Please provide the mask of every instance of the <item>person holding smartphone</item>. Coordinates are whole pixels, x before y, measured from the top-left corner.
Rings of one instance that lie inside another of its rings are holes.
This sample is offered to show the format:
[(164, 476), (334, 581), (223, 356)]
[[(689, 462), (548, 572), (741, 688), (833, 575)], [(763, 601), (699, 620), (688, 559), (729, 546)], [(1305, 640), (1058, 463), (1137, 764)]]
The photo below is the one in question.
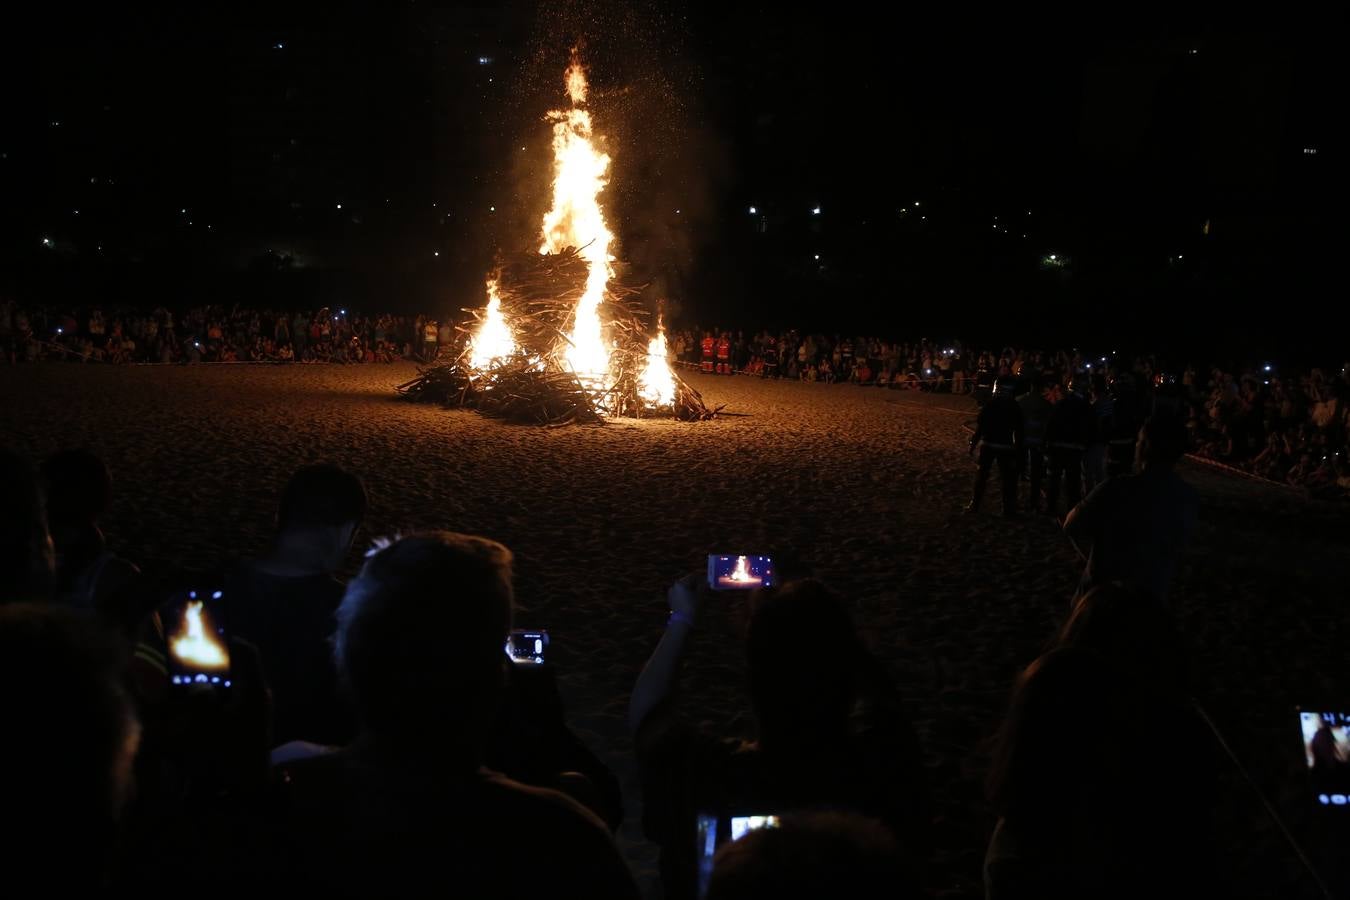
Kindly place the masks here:
[(375, 553), (348, 587), (337, 617), (334, 658), (355, 702), (361, 729), (357, 741), (341, 751), (295, 763), (284, 771), (275, 856), (280, 890), (313, 895), (405, 896), (426, 894), (436, 888), (453, 896), (637, 898), (636, 887), (603, 822), (563, 793), (522, 784), (484, 767), (484, 750), (499, 709), (508, 661), (502, 649), (512, 626), (513, 594), (510, 551), (482, 537), (434, 532), (403, 537)]
[(901, 708), (899, 695), (881, 665), (863, 648), (842, 600), (817, 580), (800, 580), (750, 594), (751, 612), (745, 640), (751, 705), (757, 724), (757, 739), (748, 742), (716, 735), (690, 726), (680, 717), (676, 682), (685, 648), (693, 636), (705, 595), (700, 575), (677, 581), (666, 594), (672, 612), (665, 632), (634, 687), (629, 710), (629, 723), (643, 775), (645, 833), (662, 847), (661, 871), (667, 897), (692, 897), (695, 892), (695, 822), (700, 811), (734, 808), (774, 813), (816, 808), (844, 808), (881, 819), (916, 857), (923, 857), (928, 840), (928, 804), (916, 736)]
[(273, 741), (275, 746), (297, 740), (339, 745), (355, 735), (355, 721), (340, 699), (331, 653), (331, 639), (336, 626), (335, 617), (345, 586), (334, 576), (345, 560), (365, 516), (368, 500), (360, 478), (332, 464), (313, 464), (296, 470), (280, 496), (276, 517), (277, 532), (270, 552), (258, 558), (242, 560), (227, 569), (222, 580), (226, 616), (232, 633), (257, 647), (273, 699)]

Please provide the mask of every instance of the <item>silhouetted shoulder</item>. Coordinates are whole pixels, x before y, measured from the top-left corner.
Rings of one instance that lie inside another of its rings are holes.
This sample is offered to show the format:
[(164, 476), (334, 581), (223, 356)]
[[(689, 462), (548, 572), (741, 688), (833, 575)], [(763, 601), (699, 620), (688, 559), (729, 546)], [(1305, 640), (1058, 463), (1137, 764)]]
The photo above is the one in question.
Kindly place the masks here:
[(462, 775), (372, 766), (355, 754), (343, 752), (293, 765), (282, 773), (281, 817), (286, 831), (293, 835), (284, 865), (294, 885), (320, 886), (344, 896), (373, 891), (396, 894), (412, 891), (423, 894), (434, 886), (471, 895), (489, 892), (494, 896), (637, 897), (636, 887), (604, 824), (581, 805), (557, 791), (527, 786), (487, 769)]

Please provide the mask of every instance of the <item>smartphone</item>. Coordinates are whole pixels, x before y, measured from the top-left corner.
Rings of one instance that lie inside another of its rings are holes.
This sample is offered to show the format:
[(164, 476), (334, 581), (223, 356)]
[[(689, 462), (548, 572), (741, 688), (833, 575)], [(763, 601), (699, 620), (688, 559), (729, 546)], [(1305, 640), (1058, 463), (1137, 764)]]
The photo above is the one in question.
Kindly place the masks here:
[(770, 814), (736, 815), (701, 813), (697, 817), (697, 838), (698, 894), (699, 898), (705, 897), (712, 872), (715, 853), (719, 847), (728, 842), (737, 840), (753, 830), (780, 827), (780, 816)]
[(228, 634), (225, 626), (223, 593), (219, 590), (188, 590), (172, 598), (162, 612), (167, 650), (167, 658), (170, 680), (174, 685), (204, 685), (227, 688), (231, 686), (231, 677)]
[(1305, 759), (1313, 792), (1320, 806), (1350, 807), (1350, 712), (1313, 712), (1300, 709), (1299, 714)]
[(505, 646), (506, 653), (512, 662), (519, 665), (541, 665), (545, 663), (545, 655), (549, 642), (548, 632), (540, 629), (519, 629), (511, 631)]
[(713, 554), (708, 556), (708, 584), (714, 590), (741, 590), (773, 586), (776, 582), (772, 557), (755, 555), (719, 555)]

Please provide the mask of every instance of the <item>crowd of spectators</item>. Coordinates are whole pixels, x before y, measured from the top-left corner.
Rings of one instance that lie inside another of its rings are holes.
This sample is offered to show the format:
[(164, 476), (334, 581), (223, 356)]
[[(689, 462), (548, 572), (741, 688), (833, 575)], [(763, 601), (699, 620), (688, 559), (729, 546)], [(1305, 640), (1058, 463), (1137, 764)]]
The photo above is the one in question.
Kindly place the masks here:
[[(93, 890), (317, 893), (333, 896), (396, 896), (439, 888), (463, 896), (636, 898), (637, 884), (611, 836), (625, 815), (619, 779), (570, 727), (551, 667), (508, 655), (514, 593), (511, 551), (488, 538), (438, 531), (366, 540), (368, 497), (359, 477), (327, 463), (298, 469), (277, 501), (275, 540), (265, 554), (197, 572), (151, 573), (110, 552), (100, 523), (115, 491), (107, 465), (86, 450), (57, 452), (36, 469), (20, 456), (0, 451), (0, 707), (9, 737), (0, 744), (0, 786), (8, 826), (4, 883), (17, 896)], [(776, 570), (780, 583), (748, 594), (744, 649), (753, 739), (714, 733), (682, 698), (680, 672), (710, 593), (702, 573), (677, 580), (666, 593), (671, 617), (632, 690), (627, 715), (641, 778), (643, 831), (660, 849), (662, 896), (722, 898), (942, 895), (928, 868), (938, 832), (920, 734), (907, 717), (903, 686), (866, 648), (850, 601), (787, 560)], [(1143, 471), (1111, 479), (1067, 516), (1065, 532), (1091, 555), (1067, 625), (1017, 678), (991, 763), (988, 805), (998, 820), (986, 848), (984, 872), (988, 898), (1208, 896), (1222, 884), (1224, 850), (1212, 838), (1217, 746), (1188, 698), (1186, 645), (1163, 595), (1189, 526), (1160, 546), (1156, 521), (1186, 513), (1157, 485), (1172, 485), (1182, 425), (1169, 418), (1171, 432), (1145, 425), (1139, 451)], [(336, 576), (354, 544), (372, 545), (357, 576), (344, 586)], [(1345, 761), (1327, 756), (1325, 778), (1345, 780)], [(1144, 524), (1104, 508), (1150, 511)]]
[(672, 351), (680, 363), (708, 372), (897, 389), (973, 395), (982, 401), (990, 395), (996, 378), (1012, 376), (1026, 390), (1034, 373), (1065, 394), (1075, 378), (1103, 377), (1111, 395), (1128, 390), (1136, 406), (1148, 412), (1159, 405), (1186, 418), (1193, 453), (1269, 480), (1295, 486), (1316, 497), (1350, 498), (1350, 360), (1337, 371), (1317, 368), (1293, 372), (1265, 362), (1244, 369), (1202, 368), (1188, 361), (1175, 366), (1154, 355), (1124, 355), (1111, 350), (1095, 354), (1079, 348), (1051, 352), (1026, 348), (979, 349), (957, 341), (888, 341), (881, 338), (765, 331), (755, 335), (690, 329), (671, 335)]
[[(676, 360), (710, 372), (886, 388), (989, 396), (995, 379), (1010, 375), (1026, 383), (1033, 372), (1066, 391), (1074, 377), (1104, 376), (1112, 392), (1127, 386), (1146, 409), (1161, 401), (1187, 416), (1192, 452), (1265, 479), (1295, 486), (1316, 497), (1350, 497), (1350, 360), (1338, 370), (1289, 371), (1266, 363), (1244, 369), (1204, 368), (1188, 361), (1173, 367), (1154, 355), (1092, 354), (1079, 349), (1050, 352), (1025, 348), (977, 349), (961, 342), (903, 341), (791, 331), (752, 334), (694, 330), (675, 330), (669, 340)], [(369, 315), (328, 308), (303, 312), (203, 306), (177, 312), (162, 307), (147, 311), (127, 309), (24, 307), (9, 299), (0, 304), (0, 354), (6, 362), (200, 363), (205, 362), (310, 363), (388, 363), (405, 359), (428, 362), (457, 339), (454, 324), (428, 316)]]
[(49, 360), (94, 363), (150, 363), (253, 362), (288, 363), (388, 363), (403, 359), (429, 360), (454, 339), (454, 325), (428, 316), (364, 315), (327, 307), (313, 311), (263, 310), (242, 307), (202, 306), (176, 312), (163, 307), (146, 311), (129, 309), (22, 307), (8, 300), (0, 305), (0, 353), (8, 363)]

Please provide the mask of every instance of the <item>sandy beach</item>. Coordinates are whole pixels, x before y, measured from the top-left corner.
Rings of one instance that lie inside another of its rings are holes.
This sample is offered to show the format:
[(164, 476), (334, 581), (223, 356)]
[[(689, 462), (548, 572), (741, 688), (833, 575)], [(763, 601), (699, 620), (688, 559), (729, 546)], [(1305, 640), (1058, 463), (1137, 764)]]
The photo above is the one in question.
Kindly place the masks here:
[[(655, 850), (641, 839), (640, 806), (624, 721), (629, 689), (664, 625), (666, 585), (716, 552), (768, 553), (811, 570), (852, 599), (858, 624), (905, 694), (924, 746), (939, 817), (932, 884), (941, 897), (981, 897), (980, 864), (992, 821), (982, 798), (986, 753), (1016, 671), (1032, 659), (1064, 615), (1080, 570), (1074, 552), (1047, 518), (1007, 523), (994, 515), (962, 516), (974, 468), (964, 452), (973, 406), (963, 398), (831, 385), (692, 376), (707, 401), (736, 414), (705, 424), (639, 420), (552, 430), (507, 425), (469, 413), (399, 401), (391, 388), (416, 374), (412, 366), (293, 366), (103, 367), (53, 364), (0, 370), (2, 442), (36, 460), (55, 449), (84, 444), (104, 457), (113, 471), (115, 500), (105, 526), (114, 548), (146, 568), (203, 567), (265, 547), (278, 491), (295, 466), (324, 459), (361, 474), (372, 499), (366, 532), (360, 539), (432, 527), (479, 533), (502, 541), (516, 553), (520, 625), (549, 628), (557, 668), (576, 728), (624, 776), (628, 814), (620, 842), (652, 892)], [(1306, 501), (1297, 493), (1188, 463), (1182, 472), (1202, 493), (1202, 527), (1173, 592), (1182, 628), (1194, 645), (1197, 693), (1234, 748), (1298, 834), (1315, 844), (1293, 706), (1349, 701), (1343, 665), (1350, 558), (1346, 509)], [(691, 647), (682, 682), (688, 708), (719, 728), (748, 730), (737, 629), (744, 601), (722, 594), (709, 606)], [(1235, 882), (1272, 896), (1302, 896), (1309, 888), (1249, 788), (1227, 768), (1220, 817)]]

